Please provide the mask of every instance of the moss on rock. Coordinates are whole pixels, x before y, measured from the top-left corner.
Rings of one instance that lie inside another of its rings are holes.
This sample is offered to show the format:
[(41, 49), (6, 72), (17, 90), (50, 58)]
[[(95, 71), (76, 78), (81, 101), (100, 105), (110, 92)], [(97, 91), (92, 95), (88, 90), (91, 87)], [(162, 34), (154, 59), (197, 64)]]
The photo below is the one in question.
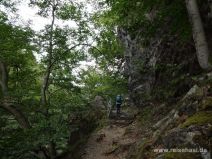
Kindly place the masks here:
[(181, 128), (186, 127), (192, 125), (202, 125), (208, 123), (212, 124), (212, 112), (199, 112), (195, 114), (187, 119), (181, 126)]
[(208, 97), (204, 99), (200, 107), (201, 110), (207, 110), (212, 109), (212, 97)]

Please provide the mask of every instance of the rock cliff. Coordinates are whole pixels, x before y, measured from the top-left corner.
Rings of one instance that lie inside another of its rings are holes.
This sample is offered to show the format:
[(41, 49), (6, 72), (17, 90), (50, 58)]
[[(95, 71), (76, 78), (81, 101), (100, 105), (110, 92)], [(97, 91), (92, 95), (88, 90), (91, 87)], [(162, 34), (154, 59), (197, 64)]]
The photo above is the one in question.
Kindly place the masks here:
[[(158, 28), (155, 34), (151, 38), (145, 39), (142, 36), (142, 25), (133, 31), (123, 27), (118, 27), (118, 37), (123, 45), (125, 58), (125, 69), (124, 74), (128, 79), (128, 88), (131, 100), (134, 105), (140, 108), (138, 119), (141, 123), (141, 133), (143, 134), (139, 141), (131, 149), (128, 158), (133, 159), (157, 158), (158, 159), (203, 159), (210, 159), (212, 147), (211, 143), (212, 117), (211, 101), (212, 95), (212, 88), (211, 73), (204, 72), (200, 67), (197, 60), (195, 46), (192, 37), (184, 42), (178, 34), (169, 34), (169, 18), (163, 28)], [(212, 51), (211, 47), (212, 39), (212, 23), (206, 1), (200, 5), (200, 11), (203, 21), (209, 45), (210, 51)], [(192, 151), (195, 149), (199, 152), (190, 153), (187, 151)], [(178, 151), (182, 150), (184, 152), (174, 152), (174, 150)]]

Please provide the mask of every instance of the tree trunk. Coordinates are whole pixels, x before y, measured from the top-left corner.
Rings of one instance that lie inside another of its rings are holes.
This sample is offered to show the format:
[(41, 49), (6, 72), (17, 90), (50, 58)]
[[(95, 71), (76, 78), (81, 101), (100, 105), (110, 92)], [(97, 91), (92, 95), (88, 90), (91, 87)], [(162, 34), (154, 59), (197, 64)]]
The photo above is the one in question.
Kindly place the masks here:
[(15, 118), (19, 124), (21, 128), (26, 129), (30, 128), (30, 124), (29, 124), (28, 120), (21, 111), (14, 106), (13, 107), (13, 103), (11, 101), (7, 101), (6, 98), (3, 102), (3, 103), (0, 104), (0, 106), (12, 114)]
[(207, 70), (211, 68), (211, 67), (208, 60), (209, 54), (209, 50), (205, 34), (202, 22), (199, 11), (198, 7), (197, 2), (196, 0), (186, 0), (186, 5), (187, 9), (190, 19), (192, 26), (193, 33), (193, 37), (195, 44), (197, 57), (201, 68), (205, 70)]
[(46, 93), (48, 89), (49, 83), (49, 79), (51, 71), (52, 63), (53, 61), (52, 60), (53, 44), (53, 34), (55, 19), (55, 12), (56, 6), (54, 1), (54, 4), (52, 6), (52, 19), (50, 32), (49, 47), (48, 54), (48, 58), (47, 69), (43, 79), (43, 82), (41, 90), (41, 104), (43, 105), (47, 105), (47, 98)]
[[(55, 13), (57, 5), (55, 1), (53, 1), (52, 6), (52, 10), (51, 14), (52, 18), (50, 29), (49, 47), (47, 53), (48, 51), (48, 57), (47, 68), (43, 78), (43, 81), (41, 91), (41, 103), (43, 106), (47, 106), (48, 105), (47, 98), (47, 93), (49, 85), (49, 82), (50, 76), (54, 62), (53, 61), (53, 35), (55, 20)], [(52, 141), (51, 141), (47, 149), (48, 153), (48, 157), (51, 159), (55, 159), (57, 155), (56, 146), (56, 144)], [(46, 107), (46, 115), (47, 121), (49, 117), (48, 112), (48, 107)]]
[(210, 17), (208, 18), (212, 18), (212, 0), (209, 0), (209, 5), (210, 11), (208, 16)]
[(6, 64), (1, 61), (0, 60), (0, 64), (1, 78), (0, 85), (1, 85), (3, 96), (8, 96), (8, 72)]
[(41, 90), (41, 104), (43, 105), (47, 105), (47, 100), (46, 91), (48, 90), (49, 80), (50, 75), (51, 71), (51, 69), (48, 64), (46, 72), (43, 79), (43, 82)]

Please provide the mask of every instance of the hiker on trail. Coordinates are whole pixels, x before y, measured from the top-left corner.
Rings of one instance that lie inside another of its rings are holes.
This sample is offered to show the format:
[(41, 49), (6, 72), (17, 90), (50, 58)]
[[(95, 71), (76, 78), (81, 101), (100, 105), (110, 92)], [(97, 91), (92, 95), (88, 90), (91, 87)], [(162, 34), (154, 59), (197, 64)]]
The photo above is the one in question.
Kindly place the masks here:
[(120, 110), (122, 102), (122, 96), (121, 95), (117, 95), (116, 98), (116, 105), (117, 111), (117, 115), (120, 114)]

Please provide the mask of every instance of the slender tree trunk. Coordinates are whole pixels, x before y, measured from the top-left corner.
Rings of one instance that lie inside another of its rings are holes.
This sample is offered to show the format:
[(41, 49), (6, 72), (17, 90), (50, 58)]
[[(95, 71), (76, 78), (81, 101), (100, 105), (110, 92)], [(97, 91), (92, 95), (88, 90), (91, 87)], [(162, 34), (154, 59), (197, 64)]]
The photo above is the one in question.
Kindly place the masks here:
[(199, 11), (198, 7), (197, 2), (196, 0), (186, 0), (186, 5), (188, 13), (190, 17), (190, 19), (192, 26), (193, 33), (193, 37), (195, 44), (197, 57), (201, 68), (205, 70), (210, 69), (211, 67), (208, 60), (209, 54), (209, 50), (205, 34), (202, 22)]
[(47, 69), (43, 79), (43, 82), (41, 90), (41, 104), (43, 105), (47, 105), (47, 98), (46, 93), (48, 89), (49, 83), (49, 81), (51, 70), (53, 60), (52, 62), (53, 43), (53, 34), (55, 19), (55, 12), (56, 6), (54, 1), (54, 4), (52, 6), (52, 19), (50, 32), (49, 47), (48, 54), (48, 58)]
[(6, 64), (0, 61), (0, 65), (1, 75), (1, 81), (0, 82), (2, 90), (3, 96), (8, 96), (8, 72)]
[(41, 104), (43, 105), (47, 105), (47, 98), (46, 93), (48, 89), (49, 82), (50, 72), (51, 74), (51, 69), (48, 64), (46, 72), (43, 79), (43, 82), (41, 90)]
[[(47, 53), (48, 51), (48, 59), (46, 72), (43, 79), (43, 82), (41, 90), (41, 103), (43, 106), (47, 106), (48, 102), (47, 101), (47, 91), (48, 91), (50, 75), (52, 70), (53, 62), (53, 35), (55, 20), (55, 13), (57, 5), (55, 0), (53, 0), (52, 5), (51, 3), (52, 9), (52, 14), (51, 12), (52, 19), (50, 28), (50, 32), (49, 47)], [(56, 147), (56, 145), (52, 140), (49, 145), (48, 152), (49, 153), (48, 157), (51, 159), (52, 159), (56, 158), (57, 154)], [(46, 115), (47, 119), (49, 117), (48, 112), (48, 107), (46, 107)]]

